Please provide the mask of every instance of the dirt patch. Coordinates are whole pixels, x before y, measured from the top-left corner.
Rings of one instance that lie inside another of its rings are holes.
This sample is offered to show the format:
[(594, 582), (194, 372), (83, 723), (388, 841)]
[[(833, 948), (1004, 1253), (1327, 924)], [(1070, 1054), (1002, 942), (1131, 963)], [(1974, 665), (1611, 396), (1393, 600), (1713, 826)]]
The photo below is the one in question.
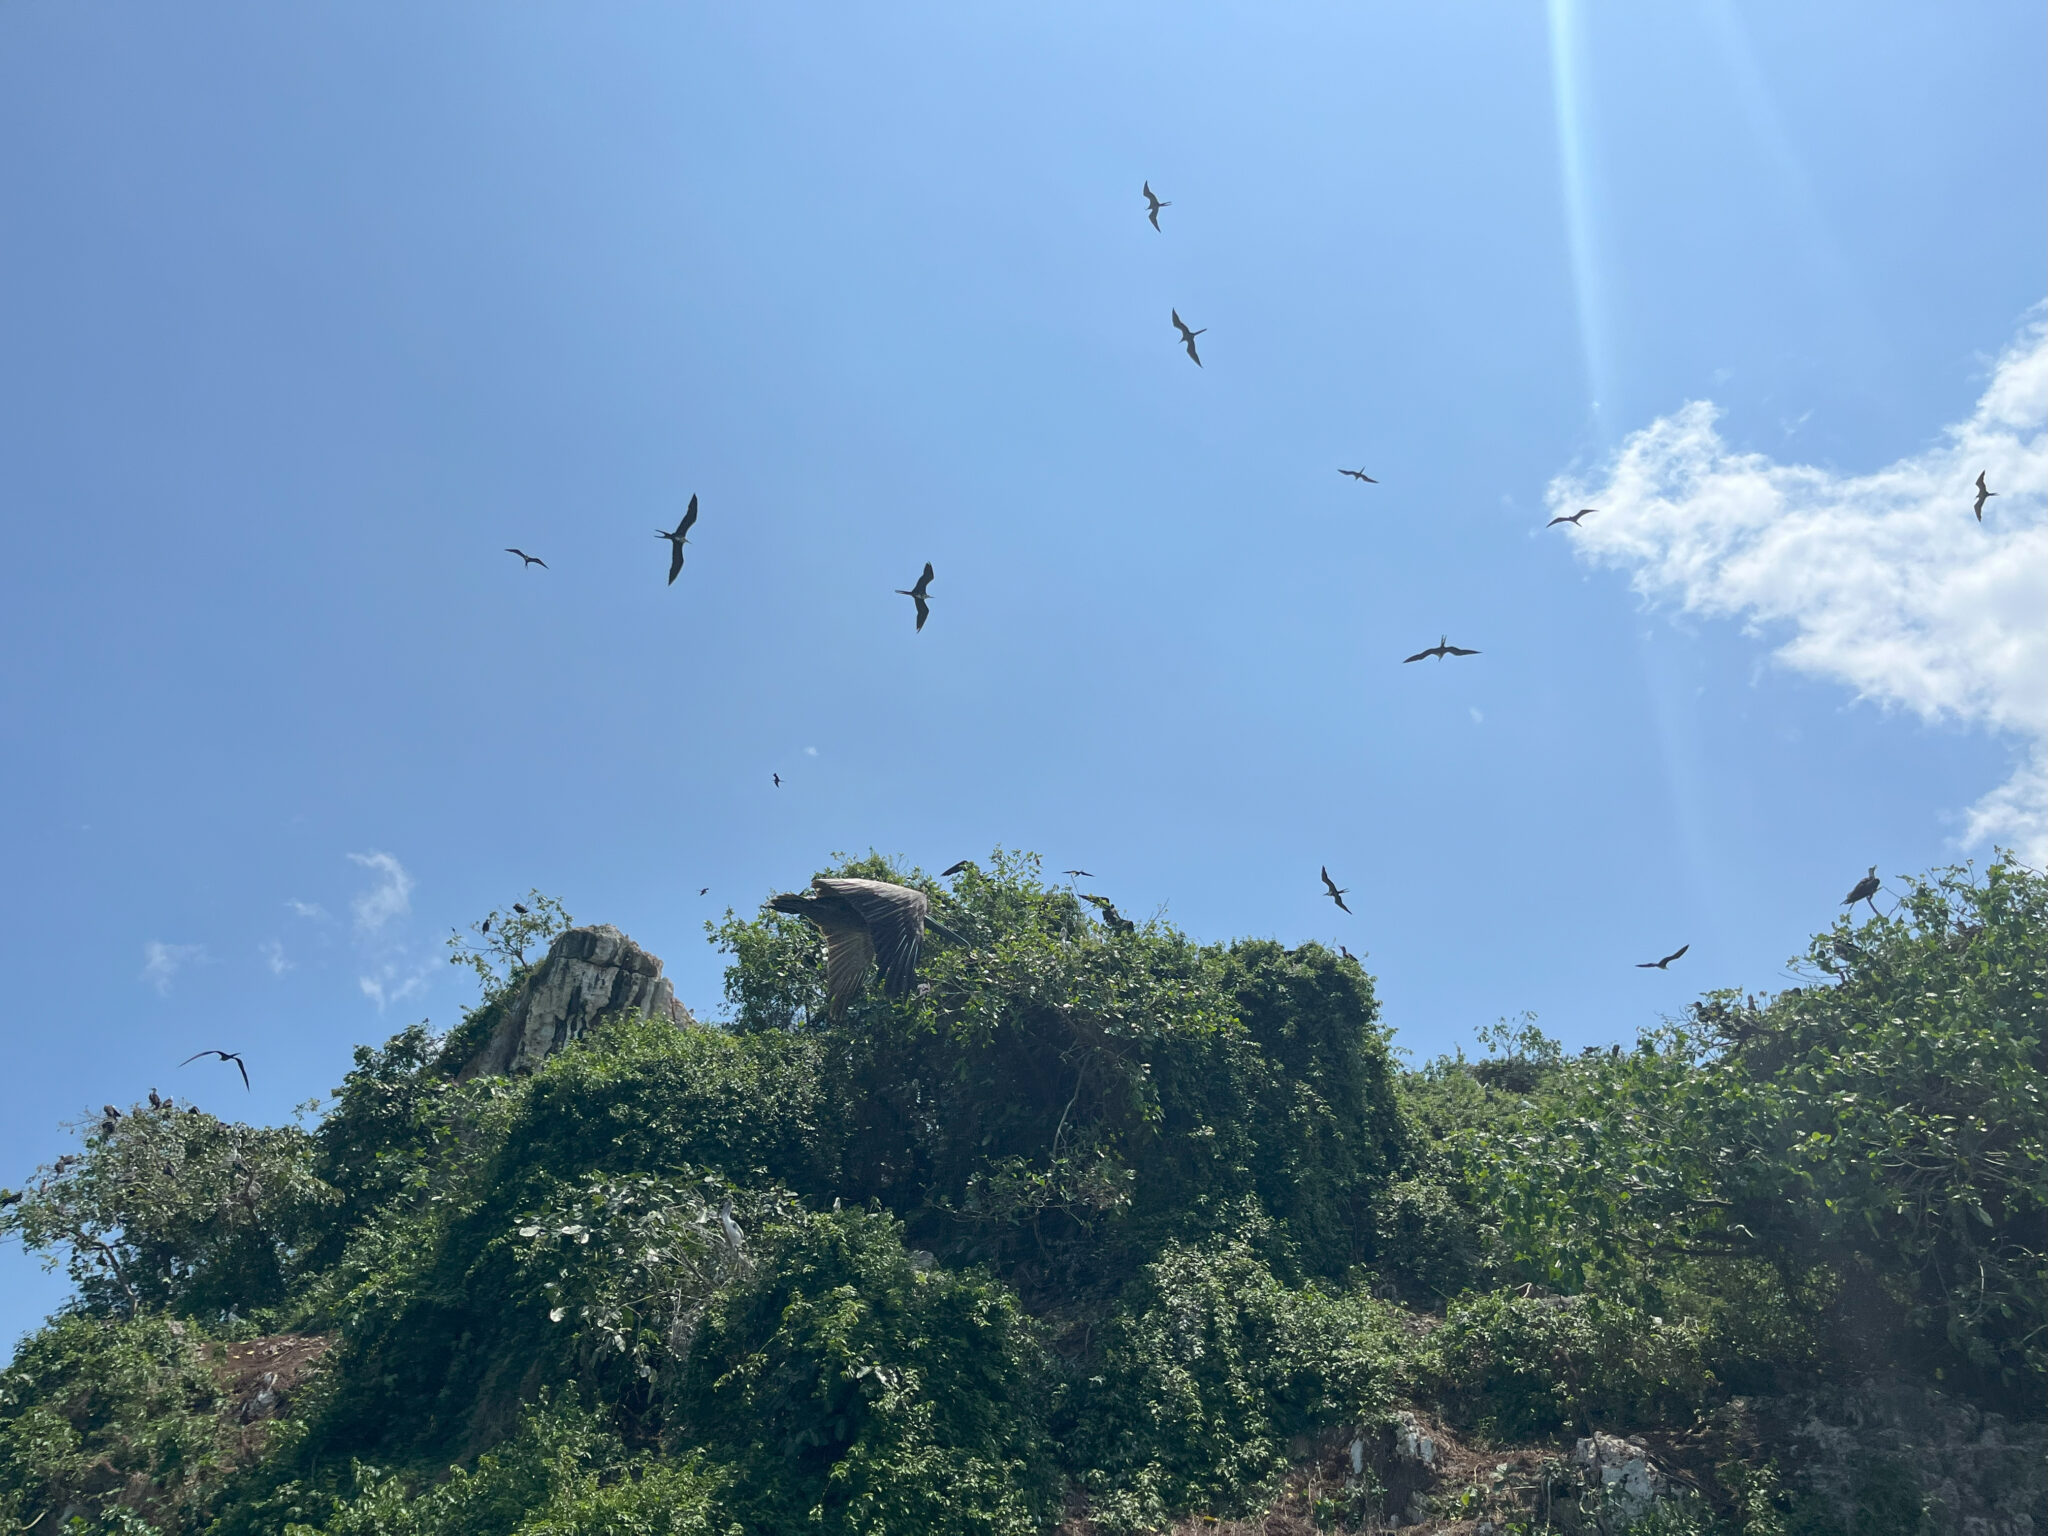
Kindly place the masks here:
[(278, 1334), (208, 1348), (208, 1362), (220, 1380), (225, 1400), (220, 1417), (236, 1461), (248, 1461), (261, 1453), (265, 1424), (281, 1412), (288, 1401), (310, 1380), (335, 1341), (329, 1336), (313, 1334)]

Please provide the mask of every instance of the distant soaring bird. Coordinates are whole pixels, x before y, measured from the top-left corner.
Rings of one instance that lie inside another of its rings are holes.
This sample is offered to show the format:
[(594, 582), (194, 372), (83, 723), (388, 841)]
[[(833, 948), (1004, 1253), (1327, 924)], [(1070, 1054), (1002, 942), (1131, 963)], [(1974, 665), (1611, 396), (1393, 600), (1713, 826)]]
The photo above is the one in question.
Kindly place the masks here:
[(1342, 899), (1349, 889), (1337, 887), (1324, 866), (1321, 871), (1321, 879), (1326, 888), (1326, 893), (1340, 909), (1349, 914), (1351, 911)]
[(1655, 962), (1638, 963), (1636, 968), (1646, 968), (1667, 969), (1670, 964), (1684, 955), (1689, 949), (1689, 943), (1676, 951)]
[(1555, 517), (1546, 524), (1546, 528), (1553, 527), (1562, 523), (1566, 523), (1577, 526), (1583, 517), (1590, 514), (1597, 509), (1583, 508), (1573, 514)]
[(907, 595), (913, 598), (917, 614), (915, 629), (921, 632), (929, 615), (928, 588), (934, 577), (934, 570), (931, 562), (926, 562), (921, 575), (911, 589), (895, 589), (898, 595)]
[(771, 776), (774, 787), (780, 788), (782, 782), (778, 773), (772, 773)]
[(941, 878), (949, 878), (967, 869), (971, 863), (967, 859), (955, 863), (941, 873)]
[(203, 1050), (181, 1062), (180, 1067), (207, 1056), (217, 1057), (223, 1062), (232, 1062), (238, 1067), (245, 1085), (245, 1092), (250, 1086), (246, 1067), (240, 1054), (221, 1050)]
[(1874, 916), (1879, 915), (1874, 903), (1874, 897), (1882, 886), (1877, 876), (1876, 866), (1871, 866), (1867, 875), (1858, 882), (1841, 904), (1846, 907), (1862, 902), (1869, 903)]
[(1195, 338), (1206, 331), (1207, 327), (1197, 330), (1192, 330), (1180, 319), (1176, 309), (1171, 311), (1172, 323), (1178, 330), (1189, 357), (1200, 367), (1201, 363), (1195, 343)]
[(1143, 195), (1149, 204), (1148, 217), (1155, 230), (1160, 230), (1158, 215), (1161, 208), (1173, 205), (1168, 201), (1162, 201), (1153, 192), (1149, 185), (1149, 179), (1143, 185)]
[(1984, 506), (1986, 501), (1997, 494), (1988, 490), (1986, 483), (1986, 473), (1981, 471), (1976, 480), (1977, 494), (1974, 509), (1977, 520), (1981, 523)]
[(699, 890), (700, 897), (709, 893), (709, 887), (704, 887)]
[(1405, 664), (1432, 657), (1441, 660), (1447, 655), (1454, 656), (1468, 656), (1480, 654), (1477, 650), (1465, 649), (1448, 645), (1446, 637), (1440, 637), (1439, 645), (1421, 651), (1404, 659)]
[(1071, 878), (1093, 878), (1092, 872), (1081, 869), (1069, 869), (1061, 872)]
[(1339, 473), (1364, 483), (1373, 484), (1379, 483), (1372, 477), (1364, 473), (1362, 469), (1344, 469), (1340, 468)]
[(958, 937), (929, 919), (929, 898), (916, 889), (878, 880), (818, 876), (807, 891), (773, 896), (767, 905), (774, 910), (803, 917), (819, 929), (825, 938), (829, 1016), (841, 1018), (847, 1000), (858, 990), (871, 963), (878, 965), (887, 993), (900, 998), (910, 991), (926, 928), (958, 943)]
[(673, 584), (684, 565), (684, 547), (688, 540), (688, 534), (698, 517), (698, 497), (693, 492), (684, 515), (674, 531), (657, 530), (657, 536), (669, 540), (672, 546), (671, 561), (668, 577), (668, 584)]
[(537, 557), (531, 556), (516, 548), (507, 547), (505, 551), (519, 556), (524, 563), (522, 569), (537, 565), (544, 569), (548, 569), (546, 562)]

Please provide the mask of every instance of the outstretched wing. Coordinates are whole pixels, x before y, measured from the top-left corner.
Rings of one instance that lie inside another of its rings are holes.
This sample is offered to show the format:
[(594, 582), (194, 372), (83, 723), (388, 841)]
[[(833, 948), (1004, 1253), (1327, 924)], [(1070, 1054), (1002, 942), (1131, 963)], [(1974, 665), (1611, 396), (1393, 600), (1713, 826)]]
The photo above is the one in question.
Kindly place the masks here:
[(915, 629), (920, 632), (928, 619), (929, 607), (926, 597), (920, 592), (912, 592), (917, 615)]
[(1689, 951), (1689, 943), (1666, 957), (1659, 963), (1661, 968), (1678, 959)]
[(685, 548), (681, 537), (672, 540), (672, 550), (671, 563), (667, 579), (669, 584), (673, 584), (685, 564)]
[(687, 536), (698, 517), (698, 496), (693, 493), (677, 531), (678, 535)]
[(921, 596), (934, 578), (935, 571), (932, 563), (928, 561), (924, 565), (922, 573), (918, 581), (915, 585), (915, 589)]
[(1447, 654), (1457, 656), (1468, 656), (1481, 654), (1479, 651), (1451, 646), (1444, 647)]
[(921, 947), (925, 922), (929, 907), (928, 898), (920, 891), (892, 883), (863, 879), (818, 877), (813, 885), (846, 901), (863, 920), (873, 956), (891, 995), (902, 996), (910, 990)]
[(1429, 658), (1439, 653), (1432, 647), (1403, 659), (1405, 664)]
[(252, 1091), (245, 1063), (238, 1054), (228, 1058), (234, 1061), (243, 1078), (245, 1086), (245, 1091)]

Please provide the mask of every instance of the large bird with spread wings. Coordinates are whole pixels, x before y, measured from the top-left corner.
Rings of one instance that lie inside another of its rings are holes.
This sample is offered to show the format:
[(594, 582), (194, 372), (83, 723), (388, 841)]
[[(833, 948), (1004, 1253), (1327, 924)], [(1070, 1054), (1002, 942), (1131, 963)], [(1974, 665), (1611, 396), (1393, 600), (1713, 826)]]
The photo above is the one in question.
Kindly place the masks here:
[(817, 876), (808, 891), (775, 895), (767, 904), (775, 911), (801, 916), (818, 928), (825, 938), (829, 1017), (842, 1018), (847, 1000), (859, 989), (871, 964), (878, 965), (887, 993), (900, 998), (910, 991), (926, 928), (956, 943), (959, 937), (930, 919), (928, 896), (913, 888), (873, 879)]

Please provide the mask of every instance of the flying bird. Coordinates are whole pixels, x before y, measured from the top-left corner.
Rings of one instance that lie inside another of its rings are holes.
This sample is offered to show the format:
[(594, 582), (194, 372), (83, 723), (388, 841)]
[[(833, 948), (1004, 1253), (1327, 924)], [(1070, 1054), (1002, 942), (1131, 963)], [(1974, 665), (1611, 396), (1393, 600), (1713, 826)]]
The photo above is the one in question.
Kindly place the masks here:
[(778, 773), (772, 773), (771, 776), (774, 787), (780, 788), (782, 782)]
[(1157, 197), (1149, 186), (1149, 180), (1146, 180), (1143, 187), (1143, 195), (1149, 204), (1148, 217), (1155, 230), (1160, 230), (1158, 214), (1163, 207), (1172, 206), (1171, 201), (1163, 201)]
[(887, 993), (900, 999), (910, 991), (926, 928), (958, 943), (959, 937), (929, 919), (929, 898), (913, 888), (879, 880), (817, 876), (808, 891), (775, 895), (767, 903), (772, 910), (802, 916), (824, 934), (829, 1017), (841, 1018), (847, 1001), (859, 988), (871, 963), (878, 965)]
[(1689, 949), (1689, 943), (1676, 951), (1655, 962), (1638, 963), (1636, 968), (1653, 968), (1662, 970), (1667, 969), (1672, 962), (1682, 957)]
[(1362, 469), (1357, 470), (1340, 468), (1339, 473), (1364, 483), (1373, 484), (1379, 483), (1376, 479), (1364, 473)]
[(505, 551), (519, 556), (524, 563), (522, 569), (537, 565), (544, 569), (548, 568), (545, 561), (530, 555), (514, 547), (507, 547)]
[(929, 615), (928, 588), (934, 577), (933, 565), (928, 561), (924, 566), (922, 573), (911, 589), (895, 589), (898, 595), (912, 596), (916, 609), (916, 630), (921, 632)]
[(1101, 912), (1106, 926), (1116, 933), (1132, 933), (1135, 929), (1135, 923), (1123, 917), (1108, 899), (1091, 893), (1083, 893), (1083, 899), (1094, 905)]
[(1546, 529), (1562, 523), (1568, 523), (1577, 527), (1583, 517), (1590, 514), (1597, 509), (1583, 508), (1573, 514), (1554, 517), (1545, 525)]
[(1977, 495), (1975, 501), (1974, 509), (1977, 520), (1981, 523), (1985, 501), (1999, 493), (1989, 491), (1986, 485), (1986, 473), (1981, 471), (1976, 480)]
[(1207, 327), (1192, 331), (1179, 317), (1176, 310), (1171, 311), (1172, 323), (1180, 333), (1182, 341), (1190, 358), (1200, 367), (1201, 363), (1195, 343), (1195, 338), (1206, 331)]
[(709, 887), (705, 887), (700, 889), (699, 894), (700, 897), (709, 893)]
[(245, 1091), (250, 1089), (249, 1076), (242, 1056), (238, 1053), (219, 1050), (203, 1050), (181, 1062), (180, 1067), (207, 1056), (217, 1057), (223, 1062), (232, 1062), (238, 1067), (245, 1085)]
[(1094, 878), (1092, 872), (1081, 869), (1069, 869), (1061, 872), (1071, 878)]
[(685, 513), (674, 531), (656, 530), (658, 536), (670, 541), (672, 546), (671, 561), (668, 577), (668, 584), (673, 584), (684, 565), (684, 547), (688, 540), (688, 535), (698, 516), (698, 496), (693, 493)]
[(967, 869), (970, 865), (970, 861), (962, 859), (941, 872), (941, 878), (949, 878)]
[(1321, 871), (1321, 879), (1326, 888), (1326, 893), (1340, 909), (1349, 914), (1351, 911), (1342, 899), (1349, 889), (1337, 887), (1324, 866)]
[(1456, 656), (1468, 656), (1480, 654), (1477, 650), (1466, 649), (1448, 645), (1446, 637), (1440, 637), (1439, 645), (1421, 651), (1404, 659), (1405, 664), (1432, 657), (1441, 660), (1447, 655)]
[(1874, 897), (1882, 887), (1877, 875), (1876, 866), (1871, 866), (1867, 875), (1857, 883), (1841, 904), (1847, 908), (1861, 902), (1865, 902), (1869, 904), (1874, 915), (1879, 915), (1874, 903)]

